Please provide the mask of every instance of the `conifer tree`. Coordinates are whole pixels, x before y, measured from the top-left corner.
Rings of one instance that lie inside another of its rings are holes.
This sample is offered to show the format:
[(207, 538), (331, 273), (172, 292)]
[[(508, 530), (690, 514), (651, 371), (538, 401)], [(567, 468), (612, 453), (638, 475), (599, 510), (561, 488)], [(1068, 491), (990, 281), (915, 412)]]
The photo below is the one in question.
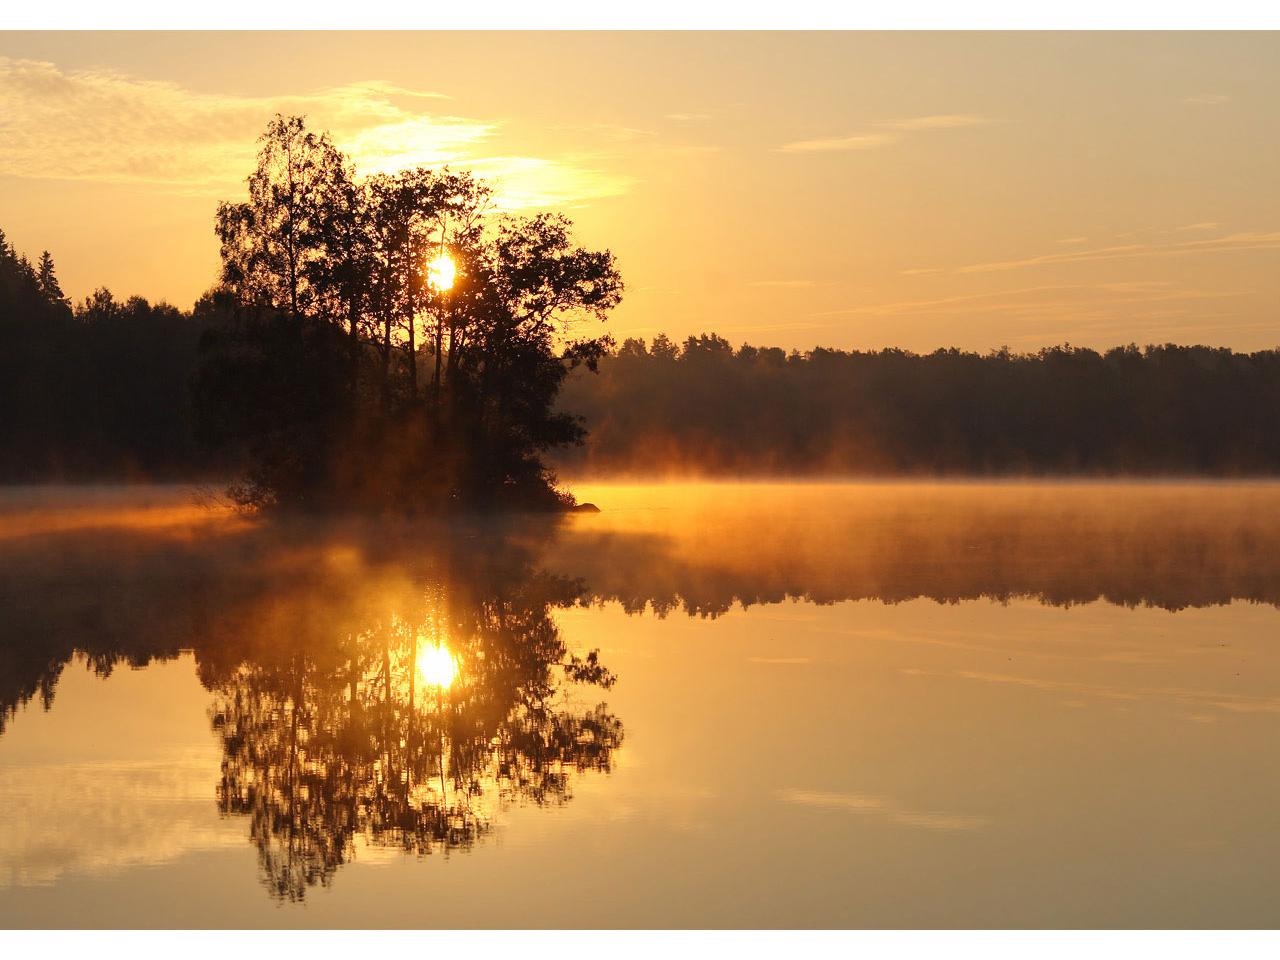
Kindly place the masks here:
[(51, 303), (66, 305), (68, 301), (63, 292), (57, 279), (53, 260), (48, 250), (42, 252), (37, 270), (37, 280), (40, 291)]

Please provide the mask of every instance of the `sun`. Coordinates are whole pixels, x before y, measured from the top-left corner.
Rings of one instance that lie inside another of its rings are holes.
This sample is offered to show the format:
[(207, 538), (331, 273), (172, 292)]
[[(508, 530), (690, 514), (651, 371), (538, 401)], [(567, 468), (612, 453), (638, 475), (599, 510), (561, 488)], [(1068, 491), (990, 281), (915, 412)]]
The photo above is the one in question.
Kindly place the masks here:
[(416, 665), (418, 675), (426, 685), (438, 687), (443, 690), (449, 688), (457, 676), (458, 668), (454, 657), (447, 647), (429, 645), (422, 648), (417, 656)]
[(427, 281), (429, 286), (435, 290), (441, 292), (448, 291), (454, 284), (457, 272), (456, 265), (450, 256), (443, 251), (427, 263)]

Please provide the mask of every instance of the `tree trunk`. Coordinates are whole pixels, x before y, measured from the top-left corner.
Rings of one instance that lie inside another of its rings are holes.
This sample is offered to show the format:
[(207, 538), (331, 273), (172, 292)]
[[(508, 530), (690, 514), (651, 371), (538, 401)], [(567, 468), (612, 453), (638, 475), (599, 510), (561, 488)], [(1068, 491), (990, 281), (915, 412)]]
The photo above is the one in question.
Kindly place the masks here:
[(439, 401), (442, 370), (442, 349), (443, 323), (441, 318), (437, 316), (435, 332), (434, 372), (432, 383), (433, 400)]
[(381, 401), (384, 409), (389, 405), (390, 391), (391, 326), (391, 315), (389, 311), (384, 315), (383, 328), (383, 335), (381, 349)]
[(418, 393), (417, 361), (416, 352), (416, 330), (412, 302), (407, 310), (406, 322), (408, 329), (408, 351), (410, 398), (411, 402), (416, 402)]
[(349, 297), (348, 310), (349, 334), (350, 392), (353, 398), (356, 394), (358, 386), (360, 348), (358, 326), (358, 310), (356, 297)]

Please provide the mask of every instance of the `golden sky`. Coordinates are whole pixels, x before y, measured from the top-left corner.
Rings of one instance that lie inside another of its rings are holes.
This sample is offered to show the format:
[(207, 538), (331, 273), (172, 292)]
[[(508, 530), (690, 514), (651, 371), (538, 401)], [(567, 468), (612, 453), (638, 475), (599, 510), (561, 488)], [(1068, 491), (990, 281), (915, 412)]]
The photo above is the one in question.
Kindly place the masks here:
[(563, 208), (578, 222), (583, 242), (615, 251), (629, 291), (608, 327), (619, 337), (716, 331), (733, 340), (790, 347), (1033, 348), (1052, 343), (1203, 342), (1250, 350), (1280, 345), (1280, 34), (1005, 33), (146, 34), (0, 33), (0, 226), (23, 252), (53, 251), (66, 292), (77, 299), (99, 285), (188, 307), (217, 277), (214, 205), (241, 196), (259, 132), (275, 111), (304, 113), (370, 171), (446, 162), (493, 178), (508, 209)]

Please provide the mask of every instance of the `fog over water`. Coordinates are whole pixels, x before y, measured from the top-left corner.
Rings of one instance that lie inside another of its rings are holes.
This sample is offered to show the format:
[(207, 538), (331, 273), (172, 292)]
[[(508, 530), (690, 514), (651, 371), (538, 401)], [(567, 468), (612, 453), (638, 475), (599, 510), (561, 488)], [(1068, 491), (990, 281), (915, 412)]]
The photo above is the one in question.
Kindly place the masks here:
[(426, 522), (247, 518), (183, 488), (9, 488), (0, 493), (0, 913), (2, 925), (413, 926), (1273, 926), (1274, 800), (1280, 780), (1272, 744), (1280, 721), (1280, 485), (1264, 483), (578, 483), (573, 492), (602, 511), (565, 517)]

